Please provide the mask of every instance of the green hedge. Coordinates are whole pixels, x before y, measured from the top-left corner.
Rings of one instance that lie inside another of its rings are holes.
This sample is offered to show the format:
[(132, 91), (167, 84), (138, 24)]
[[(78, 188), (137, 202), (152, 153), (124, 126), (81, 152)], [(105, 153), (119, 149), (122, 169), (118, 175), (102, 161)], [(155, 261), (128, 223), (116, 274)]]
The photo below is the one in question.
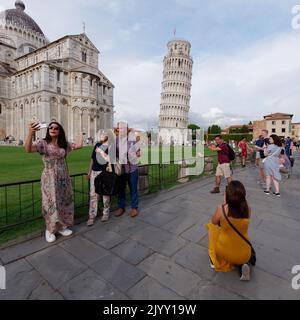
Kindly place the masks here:
[[(242, 134), (223, 134), (222, 137), (223, 140), (228, 142), (229, 141), (233, 140), (238, 142), (241, 141), (244, 136), (247, 140), (249, 142), (253, 140), (253, 134), (244, 134), (240, 133)], [(214, 139), (216, 135), (214, 134), (209, 134), (208, 136), (208, 140), (210, 141), (214, 140)]]

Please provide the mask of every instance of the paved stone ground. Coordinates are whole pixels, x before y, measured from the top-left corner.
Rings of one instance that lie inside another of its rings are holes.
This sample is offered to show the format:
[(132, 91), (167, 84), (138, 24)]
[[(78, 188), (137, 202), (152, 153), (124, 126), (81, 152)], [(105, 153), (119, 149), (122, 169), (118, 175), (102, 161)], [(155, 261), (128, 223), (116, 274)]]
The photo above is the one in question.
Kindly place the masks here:
[(191, 183), (171, 191), (166, 191), (143, 199), (140, 216), (135, 219), (125, 216), (118, 219), (114, 218), (107, 224), (97, 223), (93, 228), (88, 228), (83, 224), (75, 227), (75, 235), (68, 239), (60, 238), (56, 244), (49, 245), (40, 237), (0, 251), (0, 258), (7, 270), (7, 291), (0, 291), (0, 299), (116, 299), (120, 300), (135, 299), (282, 299), (300, 299), (300, 291), (293, 290), (291, 284), (293, 276), (290, 271), (294, 265), (300, 265), (300, 165), (296, 163), (292, 179), (284, 180), (281, 199), (265, 195), (256, 182), (258, 174), (254, 168), (240, 169), (235, 172), (235, 178), (241, 180), (247, 187), (249, 201), (253, 209), (253, 215), (250, 233), (257, 251), (258, 262), (252, 273), (252, 281), (248, 283), (240, 282), (237, 272), (227, 273), (216, 273), (210, 269), (207, 253), (207, 235), (203, 225), (208, 222), (216, 207), (222, 200), (223, 195), (212, 196), (209, 192), (213, 184), (213, 178)]

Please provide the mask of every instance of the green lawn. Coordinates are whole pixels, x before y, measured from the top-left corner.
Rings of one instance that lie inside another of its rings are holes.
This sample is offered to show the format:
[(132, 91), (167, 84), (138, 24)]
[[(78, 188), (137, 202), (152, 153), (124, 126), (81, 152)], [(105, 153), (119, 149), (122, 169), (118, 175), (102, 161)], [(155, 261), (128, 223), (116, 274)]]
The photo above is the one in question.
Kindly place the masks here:
[[(15, 238), (20, 235), (24, 235), (41, 229), (44, 221), (40, 220), (31, 222), (6, 230), (2, 230), (5, 226), (14, 224), (22, 220), (35, 219), (40, 217), (41, 205), (41, 201), (40, 182), (32, 184), (27, 184), (0, 188), (0, 243), (4, 243)], [(19, 147), (0, 147), (0, 185), (19, 182), (23, 182), (35, 180), (39, 181), (43, 168), (42, 160), (40, 154), (26, 154), (23, 148)], [(162, 188), (168, 188), (173, 186), (177, 183), (178, 173), (178, 167), (177, 163), (160, 165), (154, 164), (149, 167), (149, 174), (150, 192), (154, 192), (158, 191)], [(86, 173), (89, 166), (92, 147), (86, 147), (70, 154), (67, 161), (69, 169), (71, 175)], [(83, 177), (73, 178), (75, 194), (76, 217), (87, 214), (87, 208), (78, 208), (88, 203), (88, 181)], [(162, 162), (167, 162), (168, 158), (172, 160), (179, 160), (182, 153), (181, 146), (171, 151), (165, 148), (162, 150), (155, 148), (151, 150), (152, 158)], [(148, 155), (147, 150), (143, 150), (141, 160), (142, 164), (147, 164)], [(184, 154), (190, 159), (192, 149), (187, 147)], [(205, 155), (211, 155), (210, 150), (205, 150)]]
[[(0, 147), (0, 185), (3, 184), (27, 181), (40, 179), (43, 168), (42, 158), (38, 153), (30, 154), (25, 153), (24, 149), (20, 147)], [(91, 147), (86, 147), (82, 149), (72, 152), (67, 159), (70, 174), (78, 174), (87, 172), (89, 166), (91, 153), (93, 148)], [(152, 157), (157, 160), (163, 154), (162, 162), (167, 162), (168, 158), (172, 160), (179, 160), (182, 153), (181, 147), (177, 148), (173, 151), (169, 152), (169, 149), (165, 148), (160, 152), (157, 146), (151, 150)], [(142, 152), (141, 164), (146, 164), (148, 163), (147, 159), (149, 154), (145, 148)], [(185, 147), (185, 154), (189, 159), (192, 152), (191, 147)], [(214, 154), (209, 149), (205, 149), (205, 155), (209, 155)]]

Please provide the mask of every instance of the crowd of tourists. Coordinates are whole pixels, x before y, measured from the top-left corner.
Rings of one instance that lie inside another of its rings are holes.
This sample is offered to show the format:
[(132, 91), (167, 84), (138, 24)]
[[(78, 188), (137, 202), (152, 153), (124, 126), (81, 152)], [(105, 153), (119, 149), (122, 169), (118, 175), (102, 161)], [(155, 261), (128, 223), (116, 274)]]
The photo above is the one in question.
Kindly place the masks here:
[[(231, 164), (236, 158), (236, 151), (218, 135), (213, 143), (207, 143), (208, 147), (218, 153), (218, 165), (216, 170), (215, 185), (211, 193), (216, 194), (220, 193), (222, 177), (226, 178), (227, 184), (223, 201), (217, 208), (210, 222), (207, 226), (209, 238), (208, 250), (211, 267), (218, 272), (228, 272), (237, 267), (242, 281), (250, 281), (250, 265), (254, 266), (256, 262), (256, 255), (249, 238), (248, 231), (252, 212), (248, 203), (245, 186), (240, 182), (233, 179)], [(101, 196), (103, 201), (103, 213), (100, 220), (104, 223), (110, 219), (111, 196), (117, 195), (118, 201), (118, 208), (115, 214), (118, 218), (126, 213), (126, 189), (128, 184), (130, 190), (131, 206), (130, 216), (134, 218), (138, 216), (139, 201), (138, 186), (138, 164), (141, 153), (138, 138), (133, 130), (129, 129), (127, 123), (119, 123), (117, 129), (101, 131), (99, 140), (95, 145), (91, 155), (91, 160), (87, 173), (90, 189), (90, 199), (87, 226), (94, 226), (98, 213), (98, 203)], [(58, 122), (51, 122), (47, 128), (45, 139), (41, 139), (33, 143), (33, 138), (36, 132), (40, 130), (39, 123), (30, 123), (25, 145), (25, 149), (27, 153), (37, 152), (43, 157), (44, 169), (41, 179), (42, 201), (42, 212), (45, 219), (46, 227), (45, 237), (47, 242), (51, 243), (55, 242), (57, 234), (68, 237), (74, 232), (70, 229), (74, 223), (74, 203), (73, 188), (66, 163), (66, 159), (70, 152), (83, 148), (83, 134), (79, 138), (77, 144), (68, 142), (63, 128)], [(280, 186), (282, 174), (289, 173), (293, 163), (293, 150), (295, 146), (289, 137), (283, 141), (274, 134), (269, 136), (267, 130), (263, 130), (254, 147), (249, 146), (245, 138), (238, 145), (238, 155), (241, 159), (242, 167), (246, 166), (247, 157), (251, 152), (255, 152), (256, 164), (259, 170), (260, 182), (266, 195), (270, 195), (273, 189), (273, 194), (277, 197), (281, 197)]]
[[(207, 144), (210, 149), (218, 153), (218, 165), (216, 171), (215, 186), (211, 193), (214, 194), (221, 193), (220, 188), (222, 177), (227, 180), (227, 184), (223, 203), (217, 209), (211, 221), (207, 226), (209, 237), (209, 255), (212, 268), (219, 272), (227, 272), (232, 270), (237, 266), (240, 273), (240, 281), (250, 281), (250, 267), (256, 265), (256, 254), (249, 238), (248, 232), (251, 215), (251, 209), (246, 200), (246, 189), (242, 183), (233, 179), (233, 172), (231, 169), (231, 163), (235, 158), (235, 153), (230, 144), (224, 142), (219, 134), (215, 139), (214, 144), (208, 142)], [(262, 187), (264, 193), (268, 196), (272, 194), (277, 197), (281, 197), (280, 185), (282, 180), (282, 175), (286, 174), (290, 176), (292, 168), (294, 164), (294, 152), (299, 151), (299, 146), (289, 137), (282, 139), (275, 134), (269, 135), (268, 130), (262, 130), (261, 134), (254, 144), (254, 148), (249, 146), (245, 138), (240, 141), (238, 145), (238, 156), (241, 156), (242, 167), (246, 167), (246, 159), (250, 153), (255, 152), (255, 163), (259, 171), (260, 178), (258, 182)]]

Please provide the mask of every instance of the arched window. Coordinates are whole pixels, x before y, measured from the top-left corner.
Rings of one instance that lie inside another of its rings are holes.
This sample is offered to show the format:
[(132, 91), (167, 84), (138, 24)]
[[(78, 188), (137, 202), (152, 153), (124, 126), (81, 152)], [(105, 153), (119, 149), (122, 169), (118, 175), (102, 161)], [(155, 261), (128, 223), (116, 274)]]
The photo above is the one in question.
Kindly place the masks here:
[(82, 60), (83, 62), (87, 62), (87, 56), (86, 52), (82, 52)]
[(57, 81), (59, 82), (60, 81), (60, 77), (61, 71), (59, 70), (57, 70)]
[(0, 114), (2, 114), (2, 105), (0, 103)]

